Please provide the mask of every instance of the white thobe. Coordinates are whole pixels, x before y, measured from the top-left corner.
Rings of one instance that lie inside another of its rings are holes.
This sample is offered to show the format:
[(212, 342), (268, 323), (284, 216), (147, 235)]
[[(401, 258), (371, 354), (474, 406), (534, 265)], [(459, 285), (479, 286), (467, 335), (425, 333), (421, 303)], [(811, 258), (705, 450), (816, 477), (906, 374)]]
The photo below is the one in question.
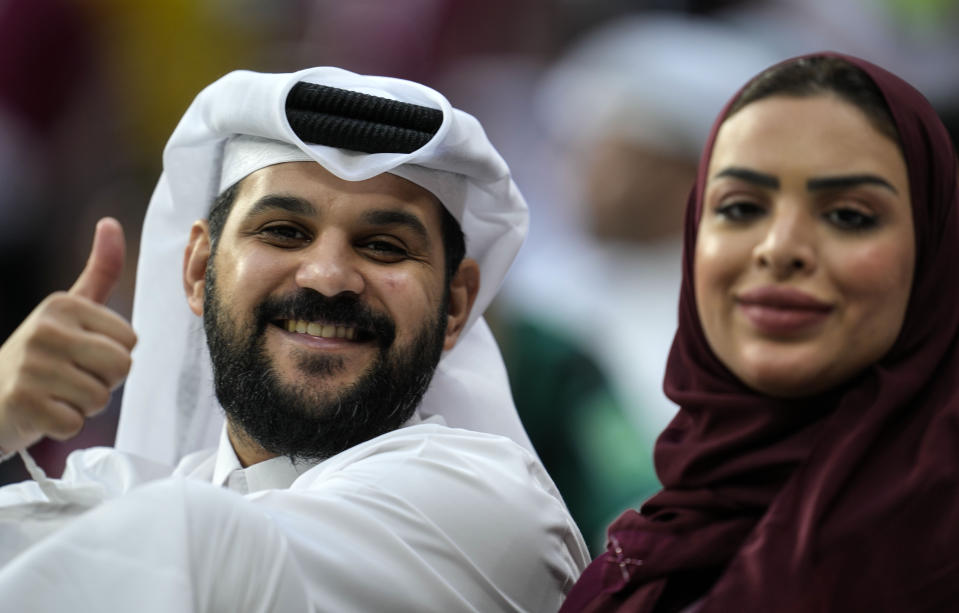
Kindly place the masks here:
[(586, 548), (556, 489), (538, 461), (527, 451), (504, 437), (450, 428), (431, 420), (392, 431), (310, 467), (277, 458), (243, 469), (224, 435), (218, 448), (186, 456), (175, 470), (113, 449), (97, 448), (71, 454), (63, 479), (17, 484), (0, 489), (0, 600), (7, 611), (187, 612), (194, 611), (555, 611), (588, 560)]

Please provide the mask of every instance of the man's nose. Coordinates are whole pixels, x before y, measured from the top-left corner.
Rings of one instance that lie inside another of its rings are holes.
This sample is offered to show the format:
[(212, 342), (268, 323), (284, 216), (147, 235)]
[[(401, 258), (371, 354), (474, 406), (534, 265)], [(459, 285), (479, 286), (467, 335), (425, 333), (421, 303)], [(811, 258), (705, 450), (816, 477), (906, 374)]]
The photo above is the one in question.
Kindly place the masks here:
[(768, 269), (777, 279), (783, 279), (795, 274), (809, 274), (816, 268), (817, 258), (815, 218), (801, 204), (785, 203), (774, 208), (762, 240), (756, 246), (753, 251), (754, 262), (761, 268)]
[(361, 294), (365, 288), (365, 279), (359, 267), (359, 256), (347, 238), (330, 233), (322, 233), (310, 247), (302, 252), (302, 260), (296, 271), (295, 282), (301, 287), (312, 289), (326, 296), (330, 297), (346, 292)]

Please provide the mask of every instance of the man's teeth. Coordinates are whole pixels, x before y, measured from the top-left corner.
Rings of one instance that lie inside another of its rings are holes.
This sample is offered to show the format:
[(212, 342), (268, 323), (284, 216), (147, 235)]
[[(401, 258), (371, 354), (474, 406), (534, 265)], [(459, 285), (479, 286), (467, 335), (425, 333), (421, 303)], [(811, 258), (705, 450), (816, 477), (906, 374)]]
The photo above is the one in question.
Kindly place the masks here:
[(285, 329), (289, 332), (303, 333), (318, 337), (327, 338), (344, 338), (348, 340), (355, 340), (356, 332), (356, 328), (340, 326), (318, 324), (318, 323), (301, 320), (285, 320)]

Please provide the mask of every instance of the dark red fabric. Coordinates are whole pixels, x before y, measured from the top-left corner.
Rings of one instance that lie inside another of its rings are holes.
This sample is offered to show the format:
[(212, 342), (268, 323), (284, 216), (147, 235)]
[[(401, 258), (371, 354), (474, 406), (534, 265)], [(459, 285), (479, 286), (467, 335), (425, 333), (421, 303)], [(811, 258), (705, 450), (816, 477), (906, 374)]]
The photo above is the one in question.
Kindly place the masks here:
[(864, 70), (883, 92), (899, 129), (908, 170), (917, 246), (914, 283), (902, 331), (888, 355), (862, 375), (827, 395), (793, 401), (774, 400), (747, 389), (712, 355), (698, 320), (693, 295), (693, 255), (708, 160), (719, 122), (713, 129), (687, 209), (679, 325), (667, 365), (665, 391), (682, 408), (656, 444), (655, 461), (664, 489), (638, 511), (627, 511), (609, 527), (610, 549), (594, 561), (569, 595), (562, 611), (665, 611), (704, 597), (699, 613), (738, 611), (959, 611), (959, 209), (956, 156), (946, 131), (928, 102), (903, 80), (860, 59), (840, 56)]

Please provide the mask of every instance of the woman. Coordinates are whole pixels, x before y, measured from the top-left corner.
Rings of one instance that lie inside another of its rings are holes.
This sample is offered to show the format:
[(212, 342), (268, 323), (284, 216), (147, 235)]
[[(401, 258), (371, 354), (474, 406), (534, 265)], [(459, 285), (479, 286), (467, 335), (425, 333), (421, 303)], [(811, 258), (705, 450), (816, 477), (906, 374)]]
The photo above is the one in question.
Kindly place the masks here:
[(682, 409), (657, 442), (655, 461), (664, 489), (638, 511), (627, 511), (609, 528), (609, 549), (592, 563), (566, 600), (563, 611), (715, 612), (720, 611), (937, 611), (959, 609), (959, 201), (956, 157), (945, 129), (926, 100), (904, 81), (860, 59), (824, 53), (775, 65), (748, 84), (719, 117), (703, 159), (687, 212), (679, 328), (667, 363), (666, 392)]

